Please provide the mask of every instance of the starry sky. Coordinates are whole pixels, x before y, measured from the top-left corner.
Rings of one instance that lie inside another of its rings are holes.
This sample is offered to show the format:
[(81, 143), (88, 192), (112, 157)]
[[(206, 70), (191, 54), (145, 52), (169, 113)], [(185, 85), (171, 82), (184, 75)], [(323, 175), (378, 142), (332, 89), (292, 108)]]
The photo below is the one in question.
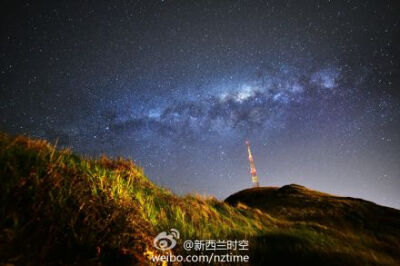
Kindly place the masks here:
[(400, 7), (398, 1), (254, 1), (169, 0), (159, 1), (20, 1), (6, 0), (1, 2), (0, 85), (0, 130), (12, 134), (23, 134), (55, 141), (62, 147), (70, 147), (77, 153), (91, 156), (106, 155), (129, 157), (142, 167), (151, 180), (179, 194), (198, 192), (222, 199), (237, 191), (251, 186), (245, 139), (250, 141), (261, 186), (278, 186), (295, 183), (333, 194), (363, 198), (384, 205), (400, 208), (400, 72)]

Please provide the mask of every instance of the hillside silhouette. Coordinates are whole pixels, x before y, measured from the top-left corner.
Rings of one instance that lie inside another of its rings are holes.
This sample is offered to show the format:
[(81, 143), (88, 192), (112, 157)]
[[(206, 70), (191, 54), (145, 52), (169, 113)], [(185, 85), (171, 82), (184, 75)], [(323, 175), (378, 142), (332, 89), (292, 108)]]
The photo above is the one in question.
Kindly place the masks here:
[(279, 188), (257, 188), (244, 190), (229, 197), (224, 202), (211, 197), (196, 195), (177, 196), (168, 190), (154, 185), (145, 175), (142, 169), (129, 160), (119, 158), (111, 159), (106, 157), (90, 158), (79, 156), (67, 149), (58, 149), (44, 140), (35, 140), (22, 136), (12, 137), (0, 133), (0, 264), (13, 265), (75, 264), (94, 265), (155, 265), (149, 259), (150, 255), (166, 253), (153, 248), (153, 239), (160, 232), (175, 228), (181, 235), (173, 254), (188, 254), (182, 247), (184, 239), (248, 239), (250, 244), (250, 265), (271, 265), (291, 263), (298, 265), (400, 265), (400, 210), (380, 206), (364, 200), (334, 196), (311, 190), (298, 185), (290, 185)]
[[(279, 188), (275, 187), (262, 187), (246, 189), (230, 196), (224, 201), (234, 206), (242, 205), (260, 210), (276, 218), (306, 225), (315, 228), (314, 232), (320, 235), (321, 239), (328, 237), (327, 241), (332, 241), (341, 246), (340, 249), (347, 250), (347, 254), (339, 252), (325, 250), (320, 254), (308, 254), (304, 251), (310, 239), (295, 236), (275, 235), (269, 235), (261, 236), (257, 242), (265, 248), (265, 262), (280, 262), (284, 261), (296, 264), (300, 261), (312, 264), (317, 260), (324, 264), (345, 265), (366, 265), (373, 264), (384, 265), (398, 262), (400, 248), (399, 244), (400, 234), (400, 211), (395, 209), (381, 206), (371, 202), (356, 198), (336, 196), (312, 190), (298, 184), (291, 184)], [(386, 261), (380, 256), (384, 254), (396, 259), (392, 263), (390, 259)], [(374, 259), (362, 261), (364, 253)], [(326, 245), (322, 242), (321, 249)], [(279, 243), (285, 243), (282, 247)]]

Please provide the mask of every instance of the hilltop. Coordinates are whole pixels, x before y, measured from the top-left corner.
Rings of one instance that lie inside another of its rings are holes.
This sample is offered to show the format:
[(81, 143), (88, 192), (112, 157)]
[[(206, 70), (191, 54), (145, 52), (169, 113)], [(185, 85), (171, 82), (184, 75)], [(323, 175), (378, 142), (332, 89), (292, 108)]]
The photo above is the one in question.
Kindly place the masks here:
[(398, 228), (400, 224), (400, 211), (395, 209), (378, 205), (372, 202), (356, 198), (348, 197), (341, 197), (309, 189), (303, 186), (295, 184), (291, 184), (279, 188), (273, 187), (264, 187), (245, 189), (230, 196), (224, 201), (234, 206), (240, 203), (244, 204), (250, 207), (259, 209), (275, 217), (291, 221), (302, 221), (306, 222), (315, 221), (322, 225), (341, 227), (339, 228), (348, 227), (352, 229), (366, 229), (381, 233), (395, 233), (399, 233)]
[[(315, 233), (320, 235), (321, 239), (325, 237), (340, 247), (327, 253), (326, 258), (332, 256), (346, 264), (391, 264), (390, 260), (384, 262), (382, 255), (394, 258), (398, 261), (400, 254), (400, 211), (392, 208), (381, 206), (371, 202), (360, 199), (348, 197), (341, 197), (309, 189), (301, 185), (291, 184), (279, 188), (275, 187), (263, 187), (246, 189), (230, 196), (224, 201), (234, 206), (243, 204), (248, 207), (255, 208), (276, 218), (306, 225), (308, 227), (314, 227)], [(291, 261), (304, 260), (304, 253), (295, 250), (297, 245), (305, 249), (306, 241), (297, 237), (290, 237), (282, 240), (282, 235), (274, 239), (269, 236), (261, 237), (260, 242), (265, 241), (266, 257), (270, 256), (279, 261), (279, 257), (289, 253), (293, 256)], [(277, 245), (279, 239), (287, 242), (285, 246)], [(371, 256), (372, 260), (361, 262), (364, 256)], [(348, 254), (340, 254), (339, 249), (348, 251)], [(294, 249), (288, 252), (288, 245)]]
[(0, 264), (16, 265), (27, 264), (81, 264), (90, 265), (107, 264), (152, 265), (147, 256), (154, 254), (166, 254), (154, 248), (153, 239), (160, 232), (175, 228), (182, 234), (173, 254), (186, 254), (181, 245), (185, 239), (246, 239), (250, 241), (249, 253), (251, 264), (295, 263), (299, 265), (321, 264), (330, 265), (400, 265), (400, 211), (357, 199), (338, 197), (311, 190), (297, 185), (291, 185), (280, 188), (262, 188), (245, 190), (232, 195), (224, 203), (212, 197), (196, 195), (177, 196), (168, 190), (157, 186), (146, 177), (143, 170), (131, 161), (121, 158), (111, 159), (106, 157), (90, 158), (79, 156), (67, 149), (58, 149), (44, 140), (34, 140), (23, 136), (11, 137), (0, 133)]

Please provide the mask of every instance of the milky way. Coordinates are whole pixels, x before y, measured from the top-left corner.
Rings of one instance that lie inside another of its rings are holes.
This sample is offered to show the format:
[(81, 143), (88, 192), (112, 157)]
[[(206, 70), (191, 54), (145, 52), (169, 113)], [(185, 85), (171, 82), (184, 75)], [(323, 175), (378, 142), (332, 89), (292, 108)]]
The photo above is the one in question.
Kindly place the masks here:
[(1, 36), (1, 76), (0, 129), (10, 134), (25, 134), (58, 142), (61, 147), (71, 147), (75, 152), (92, 156), (102, 155), (130, 157), (143, 168), (151, 180), (178, 193), (200, 192), (223, 198), (234, 192), (252, 186), (244, 141), (250, 139), (261, 185), (274, 186), (296, 183), (334, 194), (365, 198), (381, 204), (400, 207), (400, 174), (399, 37), (400, 9), (395, 1), (194, 1), (167, 1), (60, 1), (41, 4), (28, 1), (21, 3), (6, 2), (2, 4), (2, 25), (7, 25)]
[[(297, 70), (290, 70), (284, 69), (272, 75), (268, 73), (251, 82), (231, 81), (192, 91), (183, 96), (181, 91), (177, 91), (166, 99), (152, 99), (140, 106), (140, 111), (136, 113), (126, 113), (128, 106), (119, 109), (113, 121), (108, 128), (117, 132), (135, 133), (141, 131), (137, 136), (146, 138), (150, 134), (150, 142), (154, 134), (177, 141), (187, 139), (191, 141), (207, 141), (214, 138), (235, 137), (239, 139), (229, 139), (235, 143), (255, 132), (262, 134), (272, 130), (284, 127), (286, 121), (285, 116), (289, 115), (291, 105), (314, 104), (309, 101), (329, 98), (336, 94), (340, 77), (340, 69), (327, 68), (319, 70), (308, 75)], [(349, 97), (348, 92), (342, 97)], [(130, 101), (135, 102), (140, 101), (140, 99)]]

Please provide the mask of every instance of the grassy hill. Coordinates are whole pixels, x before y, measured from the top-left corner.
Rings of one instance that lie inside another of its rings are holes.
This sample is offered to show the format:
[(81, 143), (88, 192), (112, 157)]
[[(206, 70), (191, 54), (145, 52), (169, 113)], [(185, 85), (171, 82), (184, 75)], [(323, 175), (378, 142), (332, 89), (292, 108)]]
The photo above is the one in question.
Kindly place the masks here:
[(335, 197), (294, 185), (278, 188), (263, 188), (246, 190), (233, 195), (223, 202), (211, 197), (204, 197), (197, 195), (177, 196), (165, 189), (158, 187), (146, 178), (142, 169), (129, 160), (103, 157), (92, 159), (78, 156), (69, 150), (58, 150), (47, 142), (23, 137), (11, 137), (0, 133), (0, 264), (17, 265), (32, 264), (80, 264), (91, 265), (104, 264), (151, 265), (148, 255), (164, 253), (153, 247), (153, 239), (159, 232), (175, 228), (181, 233), (177, 247), (173, 249), (173, 254), (186, 254), (181, 245), (185, 239), (248, 239), (250, 243), (250, 260), (253, 265), (294, 262), (298, 265), (322, 264), (329, 265), (400, 265), (400, 211), (376, 205), (372, 203), (356, 199)]
[[(314, 235), (318, 233), (321, 243), (321, 247), (327, 247), (318, 254), (302, 252), (313, 238), (301, 237), (297, 235), (288, 236), (284, 234), (273, 236), (267, 235), (259, 237), (257, 242), (265, 248), (266, 256), (266, 263), (272, 257), (278, 262), (290, 249), (291, 257), (287, 259), (292, 262), (301, 261), (307, 261), (312, 262), (317, 256), (321, 261), (329, 260), (328, 264), (357, 265), (398, 265), (400, 261), (400, 211), (395, 209), (377, 205), (371, 202), (355, 198), (335, 196), (308, 189), (300, 185), (292, 184), (280, 188), (264, 187), (248, 189), (235, 193), (224, 201), (232, 205), (243, 204), (269, 214), (277, 219), (289, 221), (298, 224), (303, 224), (308, 228), (314, 227)], [(285, 242), (285, 245), (276, 245), (281, 242)], [(321, 240), (326, 238), (326, 242)]]

